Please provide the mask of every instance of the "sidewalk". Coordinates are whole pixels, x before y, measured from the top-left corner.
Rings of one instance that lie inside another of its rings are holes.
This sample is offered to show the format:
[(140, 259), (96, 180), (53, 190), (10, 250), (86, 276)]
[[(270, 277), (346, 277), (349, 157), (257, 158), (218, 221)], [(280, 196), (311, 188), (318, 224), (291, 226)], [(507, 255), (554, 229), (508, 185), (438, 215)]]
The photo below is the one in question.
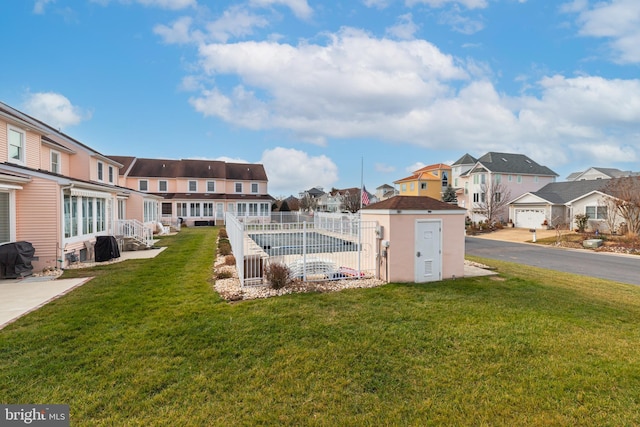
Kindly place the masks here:
[[(31, 276), (21, 279), (10, 279), (0, 280), (0, 330), (17, 319), (31, 312), (87, 283), (92, 278), (57, 279), (57, 276)], [(107, 263), (119, 262), (131, 259), (153, 258), (163, 251), (167, 247), (139, 251), (123, 252), (120, 257)]]

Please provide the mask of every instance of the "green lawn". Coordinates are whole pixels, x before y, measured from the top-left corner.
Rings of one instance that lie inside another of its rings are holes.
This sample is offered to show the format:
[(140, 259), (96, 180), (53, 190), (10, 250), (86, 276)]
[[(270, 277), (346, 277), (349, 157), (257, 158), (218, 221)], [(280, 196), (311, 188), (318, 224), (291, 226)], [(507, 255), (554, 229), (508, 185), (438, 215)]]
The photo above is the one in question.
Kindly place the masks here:
[(69, 403), (73, 425), (205, 426), (210, 425), (492, 425), (585, 425), (640, 425), (640, 288), (501, 262), (475, 259), (498, 268), (501, 277), (473, 278), (427, 284), (393, 284), (375, 288), (323, 294), (300, 294), (228, 305), (213, 292), (211, 281), (216, 232), (215, 228), (189, 228), (160, 242), (169, 247), (154, 259), (130, 261), (66, 274), (96, 276), (89, 283), (0, 331), (0, 403)]

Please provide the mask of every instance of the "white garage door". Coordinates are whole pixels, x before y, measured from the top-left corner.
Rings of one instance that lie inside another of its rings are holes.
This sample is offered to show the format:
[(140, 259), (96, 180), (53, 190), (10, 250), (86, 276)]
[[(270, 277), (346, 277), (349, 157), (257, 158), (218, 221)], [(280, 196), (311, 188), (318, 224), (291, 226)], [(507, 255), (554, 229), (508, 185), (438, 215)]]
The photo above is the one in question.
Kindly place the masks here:
[(545, 214), (543, 209), (515, 209), (515, 225), (516, 227), (533, 229), (542, 227), (542, 224), (545, 219)]

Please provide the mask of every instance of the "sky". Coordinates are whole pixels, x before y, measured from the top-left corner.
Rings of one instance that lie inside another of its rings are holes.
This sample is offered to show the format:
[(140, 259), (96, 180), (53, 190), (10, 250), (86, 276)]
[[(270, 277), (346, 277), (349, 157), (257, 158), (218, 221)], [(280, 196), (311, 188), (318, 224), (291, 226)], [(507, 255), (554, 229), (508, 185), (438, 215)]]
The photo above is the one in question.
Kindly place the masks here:
[(490, 151), (524, 154), (555, 171), (560, 182), (572, 172), (599, 166), (640, 172), (640, 4), (639, 0), (557, 1), (525, 0), (244, 0), (5, 0), (0, 9), (0, 34), (5, 41), (0, 66), (0, 100), (59, 129), (103, 154), (175, 159), (197, 158), (264, 164), (269, 180), (269, 194), (282, 198), (316, 186), (328, 189), (365, 186), (368, 191), (405, 177), (425, 165), (454, 162), (466, 153), (479, 157)]

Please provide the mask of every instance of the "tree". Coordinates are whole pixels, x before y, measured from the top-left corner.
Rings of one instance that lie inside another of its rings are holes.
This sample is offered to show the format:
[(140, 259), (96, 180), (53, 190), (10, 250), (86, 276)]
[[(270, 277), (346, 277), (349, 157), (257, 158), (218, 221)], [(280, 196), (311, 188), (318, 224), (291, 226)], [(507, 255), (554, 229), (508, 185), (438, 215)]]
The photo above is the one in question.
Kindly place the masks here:
[(495, 180), (491, 180), (490, 184), (482, 184), (480, 188), (481, 193), (479, 194), (480, 200), (474, 203), (474, 211), (485, 216), (489, 223), (493, 223), (499, 216), (503, 218), (505, 217), (505, 208), (507, 207), (510, 200), (510, 191), (507, 186), (506, 186), (500, 182), (495, 182)]
[(614, 197), (613, 202), (616, 209), (626, 224), (628, 233), (635, 235), (640, 234), (640, 177), (634, 176), (632, 177), (627, 177), (611, 179), (604, 188), (604, 192)]
[(451, 185), (448, 185), (442, 197), (443, 202), (453, 203), (457, 203), (457, 196), (455, 191)]
[(307, 193), (305, 193), (303, 197), (299, 200), (299, 206), (301, 211), (305, 211), (306, 212), (311, 211), (315, 211), (317, 207), (318, 203), (317, 199), (311, 196)]
[(615, 199), (608, 196), (604, 196), (603, 198), (599, 200), (598, 204), (606, 209), (606, 215), (604, 221), (608, 228), (609, 234), (614, 234), (616, 229), (619, 216), (619, 212), (617, 208)]
[(361, 190), (352, 191), (346, 190), (342, 196), (342, 203), (345, 210), (351, 213), (355, 213), (360, 210), (361, 202)]

